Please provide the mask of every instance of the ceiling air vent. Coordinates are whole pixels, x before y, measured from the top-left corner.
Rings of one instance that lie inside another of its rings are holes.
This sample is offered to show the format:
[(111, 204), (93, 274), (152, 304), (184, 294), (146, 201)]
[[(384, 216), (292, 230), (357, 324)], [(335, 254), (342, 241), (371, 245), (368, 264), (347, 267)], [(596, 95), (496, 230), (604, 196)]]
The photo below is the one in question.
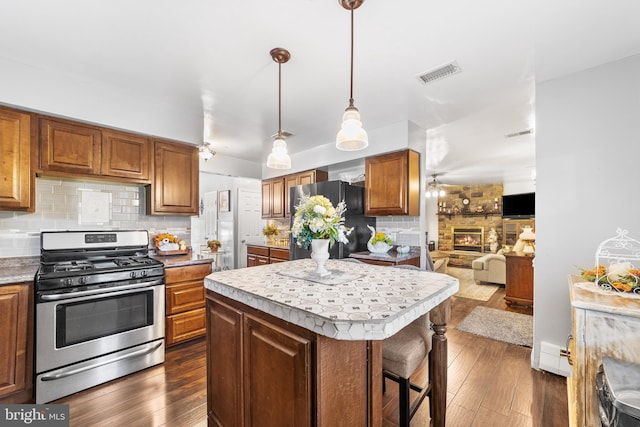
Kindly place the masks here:
[(518, 132), (512, 133), (505, 135), (505, 138), (511, 138), (526, 135), (534, 133), (532, 128)]
[(422, 74), (417, 76), (420, 81), (425, 85), (432, 82), (448, 77), (461, 72), (461, 69), (455, 60), (449, 63), (430, 70)]

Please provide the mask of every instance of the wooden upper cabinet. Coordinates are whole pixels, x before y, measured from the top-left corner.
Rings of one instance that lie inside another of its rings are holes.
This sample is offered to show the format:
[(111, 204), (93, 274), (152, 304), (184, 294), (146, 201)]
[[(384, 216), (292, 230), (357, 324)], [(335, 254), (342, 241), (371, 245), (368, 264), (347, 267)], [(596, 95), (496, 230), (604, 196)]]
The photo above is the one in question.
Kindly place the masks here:
[(102, 130), (102, 155), (101, 174), (107, 176), (119, 177), (148, 182), (150, 178), (150, 171), (152, 148), (152, 144), (150, 140), (144, 136), (121, 132), (108, 130)]
[(284, 205), (284, 186), (285, 181), (283, 177), (262, 181), (262, 218), (280, 218), (284, 217), (285, 208)]
[(147, 198), (147, 213), (153, 215), (198, 215), (199, 170), (198, 151), (196, 146), (160, 140), (154, 140), (154, 173), (152, 184), (148, 187)]
[(365, 215), (372, 216), (405, 215), (417, 217), (420, 213), (419, 203), (420, 167), (420, 156), (418, 152), (411, 150), (404, 150), (373, 157), (366, 158), (365, 163)]
[(35, 174), (31, 173), (31, 115), (0, 107), (0, 210), (19, 211), (26, 211), (33, 212), (35, 208)]
[(262, 214), (262, 218), (275, 218), (290, 217), (290, 188), (295, 186), (327, 181), (328, 177), (328, 172), (321, 170), (310, 170), (263, 181), (262, 190), (263, 203)]
[(50, 171), (78, 175), (100, 175), (101, 149), (102, 136), (99, 128), (65, 121), (52, 120), (47, 118), (40, 118), (39, 125), (40, 136), (39, 141), (40, 154), (39, 159), (39, 170), (44, 171)]

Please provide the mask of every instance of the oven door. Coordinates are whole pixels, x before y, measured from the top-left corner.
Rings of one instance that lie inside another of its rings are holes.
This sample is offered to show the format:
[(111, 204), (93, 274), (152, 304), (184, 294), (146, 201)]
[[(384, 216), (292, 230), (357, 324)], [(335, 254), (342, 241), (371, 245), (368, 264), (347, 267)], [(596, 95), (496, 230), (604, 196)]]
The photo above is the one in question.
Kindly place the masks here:
[(39, 301), (36, 305), (36, 373), (40, 373), (159, 339), (164, 337), (165, 286), (163, 280), (121, 286), (110, 292), (82, 291), (77, 293), (45, 295), (39, 296)]

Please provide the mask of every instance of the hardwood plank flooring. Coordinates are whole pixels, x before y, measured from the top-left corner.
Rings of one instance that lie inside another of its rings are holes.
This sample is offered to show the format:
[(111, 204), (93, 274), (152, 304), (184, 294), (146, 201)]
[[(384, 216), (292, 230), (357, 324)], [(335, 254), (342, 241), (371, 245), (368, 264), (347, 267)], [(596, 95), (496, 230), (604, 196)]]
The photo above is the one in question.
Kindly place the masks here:
[[(504, 289), (499, 289), (488, 302), (453, 297), (451, 321), (447, 331), (449, 356), (447, 410), (447, 427), (492, 426), (560, 427), (568, 425), (566, 381), (563, 377), (530, 368), (530, 349), (484, 338), (454, 329), (477, 305), (529, 314), (531, 309), (507, 308), (504, 302)], [(165, 363), (81, 392), (54, 402), (70, 405), (70, 426), (75, 427), (95, 426), (176, 427), (206, 427), (206, 352), (204, 338), (167, 349)], [(383, 398), (383, 427), (397, 426), (397, 384), (387, 379), (386, 392)], [(428, 399), (424, 401), (412, 421), (412, 427), (429, 427)], [(421, 366), (411, 379), (418, 384), (427, 382), (426, 366)]]

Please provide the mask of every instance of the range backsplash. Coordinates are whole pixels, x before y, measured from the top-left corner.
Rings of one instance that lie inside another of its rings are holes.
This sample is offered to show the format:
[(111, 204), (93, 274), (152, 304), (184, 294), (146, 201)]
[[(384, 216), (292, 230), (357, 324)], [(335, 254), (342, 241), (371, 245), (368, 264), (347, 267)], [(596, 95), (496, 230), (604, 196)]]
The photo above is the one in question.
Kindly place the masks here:
[[(40, 230), (138, 229), (147, 230), (150, 236), (160, 232), (169, 232), (178, 236), (190, 245), (190, 216), (151, 216), (145, 214), (145, 187), (124, 184), (88, 182), (39, 177), (36, 181), (36, 209), (35, 213), (0, 212), (0, 238), (3, 243), (0, 247), (0, 257), (39, 256), (40, 246)], [(103, 196), (108, 195), (110, 199), (110, 215), (105, 215), (110, 219), (100, 224), (90, 223), (80, 223), (82, 211), (82, 195), (85, 191), (98, 193)]]

